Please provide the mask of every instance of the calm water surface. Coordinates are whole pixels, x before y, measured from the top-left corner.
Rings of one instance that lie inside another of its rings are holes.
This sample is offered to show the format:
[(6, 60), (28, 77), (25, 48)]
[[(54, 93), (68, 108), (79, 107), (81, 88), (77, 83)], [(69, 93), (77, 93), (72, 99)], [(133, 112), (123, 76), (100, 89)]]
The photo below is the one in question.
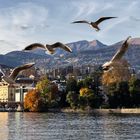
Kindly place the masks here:
[(140, 140), (140, 115), (103, 115), (87, 114), (65, 113), (17, 113), (5, 113), (1, 112), (0, 115), (0, 140), (136, 140), (134, 139)]

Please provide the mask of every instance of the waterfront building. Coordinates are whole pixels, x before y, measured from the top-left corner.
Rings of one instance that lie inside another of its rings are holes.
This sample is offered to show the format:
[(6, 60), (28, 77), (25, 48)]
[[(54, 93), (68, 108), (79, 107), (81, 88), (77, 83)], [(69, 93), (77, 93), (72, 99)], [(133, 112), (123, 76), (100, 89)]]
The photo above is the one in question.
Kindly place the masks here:
[(0, 82), (0, 102), (9, 102), (7, 101), (12, 102), (16, 101), (15, 100), (15, 93), (17, 86), (12, 84), (8, 84), (7, 82)]
[(28, 91), (35, 88), (35, 85), (37, 81), (33, 80), (35, 79), (27, 78), (21, 78), (17, 79), (15, 84), (10, 84), (4, 81), (1, 81), (0, 84), (0, 102), (2, 102), (7, 103), (5, 102), (12, 103), (23, 103), (24, 101), (24, 99)]

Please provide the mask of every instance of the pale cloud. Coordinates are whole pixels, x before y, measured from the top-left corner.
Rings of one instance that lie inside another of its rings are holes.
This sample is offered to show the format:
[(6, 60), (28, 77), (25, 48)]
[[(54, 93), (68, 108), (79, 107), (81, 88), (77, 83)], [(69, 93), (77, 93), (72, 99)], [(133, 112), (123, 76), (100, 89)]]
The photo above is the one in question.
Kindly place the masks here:
[(87, 18), (91, 16), (96, 15), (103, 12), (103, 11), (108, 10), (113, 8), (113, 7), (112, 3), (100, 3), (97, 1), (87, 1), (89, 2), (81, 1), (74, 1), (73, 0), (72, 5), (76, 10), (75, 9), (76, 13), (74, 13), (74, 17), (73, 17), (74, 19), (79, 18)]
[(114, 28), (116, 28), (117, 25), (119, 27), (121, 24), (126, 22), (129, 21), (129, 17), (122, 17), (124, 18), (119, 18), (114, 21), (116, 22), (112, 21), (109, 21), (112, 23), (108, 23), (108, 26), (107, 26), (100, 30), (103, 30), (96, 35), (99, 37), (104, 37), (104, 35), (106, 35), (108, 31), (109, 31)]
[(130, 20), (133, 20), (137, 22), (138, 21), (140, 21), (140, 18), (138, 18), (134, 16), (130, 16), (130, 18), (129, 16)]
[[(96, 34), (95, 37), (98, 38), (99, 38), (105, 42), (105, 41), (110, 44), (110, 43), (113, 44), (112, 40), (116, 40), (114, 39), (116, 38), (118, 42), (118, 38), (124, 38), (129, 35), (133, 35), (134, 34), (133, 32), (137, 33), (136, 28), (139, 28), (135, 26), (138, 24), (135, 23), (135, 25), (130, 15), (133, 15), (135, 13), (136, 17), (137, 16), (139, 9), (140, 3), (139, 3), (136, 1), (127, 1), (127, 3), (125, 3), (124, 2), (123, 7), (121, 2), (121, 6), (120, 3), (114, 3), (114, 7), (112, 13), (113, 14), (119, 18), (113, 19), (111, 21), (107, 21), (110, 23), (102, 23), (104, 24), (100, 25), (101, 27), (101, 31)], [(109, 42), (107, 39), (107, 38), (109, 39), (110, 38)], [(135, 27), (135, 31), (134, 32), (134, 27)], [(127, 29), (127, 32), (123, 32), (126, 31)], [(112, 37), (110, 36), (113, 35)], [(115, 6), (116, 4), (117, 6)], [(120, 8), (119, 6), (120, 5)]]
[[(9, 23), (10, 23), (12, 27), (18, 27), (22, 26), (31, 27), (31, 26), (33, 27), (41, 25), (46, 23), (48, 14), (48, 10), (45, 7), (37, 5), (38, 4), (30, 3), (20, 3), (20, 4), (14, 7), (10, 7), (10, 8), (4, 10), (8, 11), (8, 13), (6, 13), (7, 18), (10, 19)], [(4, 19), (6, 18), (5, 16)]]
[[(42, 28), (45, 30), (47, 23), (48, 15), (48, 11), (46, 7), (32, 3), (28, 2), (29, 3), (20, 3), (17, 5), (13, 7), (8, 7), (0, 10), (0, 40), (4, 40), (5, 41), (0, 41), (1, 47), (2, 45), (5, 49), (4, 53), (5, 52), (9, 51), (7, 50), (21, 49), (21, 45), (22, 47), (23, 45), (33, 41), (36, 35), (36, 32)], [(9, 43), (6, 43), (7, 42)], [(20, 47), (17, 47), (18, 46)]]
[[(63, 0), (54, 2), (51, 0), (44, 1), (46, 0), (21, 0), (23, 1), (16, 0), (16, 5), (10, 0), (6, 0), (5, 5), (1, 2), (0, 15), (0, 49), (2, 54), (9, 51), (17, 50), (21, 50), (25, 46), (29, 44), (34, 42), (49, 43), (53, 43), (56, 41), (62, 41), (66, 43), (81, 40), (92, 40), (97, 39), (101, 41), (106, 44), (112, 44), (124, 38), (128, 35), (136, 36), (140, 36), (139, 29), (140, 31), (139, 23), (134, 19), (140, 19), (139, 12), (140, 14), (140, 2), (137, 0), (105, 0), (68, 0), (70, 1)], [(117, 16), (118, 18), (109, 20), (102, 23), (98, 26), (102, 29), (98, 33), (87, 25), (79, 25), (69, 24), (74, 20), (83, 20), (83, 19), (91, 21), (97, 20), (100, 16)], [(50, 26), (48, 29), (48, 24)]]

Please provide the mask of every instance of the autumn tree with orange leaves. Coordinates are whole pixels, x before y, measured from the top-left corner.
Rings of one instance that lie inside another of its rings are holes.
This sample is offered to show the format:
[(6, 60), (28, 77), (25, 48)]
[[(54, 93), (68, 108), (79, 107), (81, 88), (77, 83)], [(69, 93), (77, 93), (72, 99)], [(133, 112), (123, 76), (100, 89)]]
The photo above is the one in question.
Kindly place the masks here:
[(119, 63), (114, 63), (114, 66), (113, 64), (112, 69), (108, 70), (108, 71), (103, 73), (102, 77), (102, 81), (103, 85), (108, 86), (111, 84), (115, 83), (119, 83), (125, 81), (129, 81), (130, 77), (131, 73), (130, 75), (129, 65), (127, 61), (123, 59), (122, 61), (121, 59)]
[(47, 110), (47, 106), (45, 102), (44, 98), (42, 98), (41, 94), (38, 90), (32, 89), (34, 90), (31, 90), (26, 94), (24, 104), (24, 109), (30, 111), (35, 112), (46, 111)]

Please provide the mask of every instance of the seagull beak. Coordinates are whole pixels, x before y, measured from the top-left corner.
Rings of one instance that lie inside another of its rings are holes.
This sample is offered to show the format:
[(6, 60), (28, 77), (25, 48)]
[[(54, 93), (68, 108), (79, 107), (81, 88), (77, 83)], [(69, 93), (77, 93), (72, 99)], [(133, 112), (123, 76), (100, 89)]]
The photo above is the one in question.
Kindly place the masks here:
[(70, 49), (71, 54), (72, 52), (72, 50)]
[(72, 53), (72, 49), (68, 47), (67, 50), (68, 51)]
[(109, 67), (107, 65), (106, 67), (102, 67), (103, 72), (104, 71), (108, 71), (109, 69)]
[(49, 53), (52, 55), (55, 53), (51, 51)]
[(29, 64), (31, 65), (35, 65), (35, 63), (33, 62), (31, 63)]
[(129, 40), (129, 43), (132, 37), (130, 35), (127, 39), (128, 42)]

